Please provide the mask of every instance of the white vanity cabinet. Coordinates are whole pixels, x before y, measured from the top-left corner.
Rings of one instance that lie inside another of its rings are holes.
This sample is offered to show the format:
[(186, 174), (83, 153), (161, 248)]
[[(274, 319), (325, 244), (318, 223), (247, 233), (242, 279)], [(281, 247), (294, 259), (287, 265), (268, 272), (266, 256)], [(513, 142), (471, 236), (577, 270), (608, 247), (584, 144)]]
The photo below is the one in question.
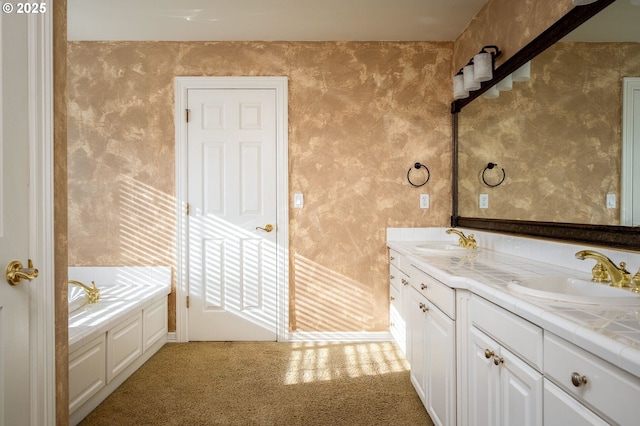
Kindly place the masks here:
[(531, 426), (543, 424), (543, 395), (542, 348), (543, 334), (540, 328), (479, 297), (473, 295), (469, 304), (469, 317), (471, 322), (468, 332), (468, 362), (466, 366), (466, 382), (467, 394), (465, 399), (467, 412), (464, 416), (471, 425), (508, 425)]
[(559, 419), (577, 420), (582, 424), (605, 424), (638, 425), (637, 407), (640, 395), (640, 378), (634, 376), (549, 332), (545, 332), (544, 345), (544, 371), (547, 382), (545, 385), (545, 425), (567, 425)]
[(408, 350), (411, 369), (411, 381), (435, 425), (456, 425), (456, 351), (455, 314), (455, 291), (411, 265), (409, 270), (411, 287), (410, 292), (410, 303), (408, 307), (408, 341), (410, 346)]
[(390, 267), (390, 297), (389, 326), (392, 337), (399, 347), (403, 354), (407, 355), (407, 306), (409, 302), (409, 277), (402, 269), (405, 263), (404, 257), (395, 251), (390, 249), (389, 253)]

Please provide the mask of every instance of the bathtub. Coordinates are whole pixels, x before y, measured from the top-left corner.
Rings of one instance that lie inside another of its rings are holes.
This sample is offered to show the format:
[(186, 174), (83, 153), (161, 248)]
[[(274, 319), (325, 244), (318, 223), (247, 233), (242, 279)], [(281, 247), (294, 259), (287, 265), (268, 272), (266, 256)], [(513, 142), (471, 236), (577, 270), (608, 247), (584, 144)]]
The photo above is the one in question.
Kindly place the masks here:
[(146, 267), (70, 267), (68, 272), (69, 280), (79, 281), (90, 287), (93, 280), (100, 291), (100, 300), (94, 304), (87, 303), (86, 293), (80, 287), (69, 285), (69, 397), (70, 424), (77, 424), (167, 342), (167, 297), (171, 290), (171, 267), (159, 266)]

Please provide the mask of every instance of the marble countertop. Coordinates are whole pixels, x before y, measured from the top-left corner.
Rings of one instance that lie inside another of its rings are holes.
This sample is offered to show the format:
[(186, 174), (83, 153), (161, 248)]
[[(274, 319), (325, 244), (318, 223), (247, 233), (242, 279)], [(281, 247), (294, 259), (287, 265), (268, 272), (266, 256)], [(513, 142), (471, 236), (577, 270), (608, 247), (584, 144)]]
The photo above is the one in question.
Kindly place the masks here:
[(406, 256), (412, 265), (453, 288), (466, 289), (561, 337), (640, 378), (640, 306), (614, 306), (563, 302), (528, 296), (510, 289), (506, 286), (511, 280), (529, 277), (560, 275), (591, 280), (591, 274), (487, 249), (480, 249), (462, 253), (458, 251), (447, 253), (424, 253), (415, 248), (426, 241), (388, 241), (387, 246)]
[(152, 282), (145, 284), (121, 284), (100, 286), (101, 298), (97, 304), (87, 304), (71, 313), (69, 317), (69, 352), (72, 352), (91, 339), (115, 326), (128, 317), (168, 295), (172, 291), (170, 282)]

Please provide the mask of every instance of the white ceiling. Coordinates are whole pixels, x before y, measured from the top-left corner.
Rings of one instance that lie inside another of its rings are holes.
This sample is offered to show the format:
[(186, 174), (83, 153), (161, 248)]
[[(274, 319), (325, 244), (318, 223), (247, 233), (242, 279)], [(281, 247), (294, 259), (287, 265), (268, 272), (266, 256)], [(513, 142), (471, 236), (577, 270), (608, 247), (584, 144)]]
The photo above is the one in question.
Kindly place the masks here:
[(565, 37), (564, 41), (605, 42), (640, 42), (640, 4), (633, 3), (629, 0), (617, 0), (595, 16)]
[(68, 40), (156, 40), (197, 41), (207, 40), (270, 41), (388, 41), (454, 41), (488, 0), (107, 0), (68, 0)]

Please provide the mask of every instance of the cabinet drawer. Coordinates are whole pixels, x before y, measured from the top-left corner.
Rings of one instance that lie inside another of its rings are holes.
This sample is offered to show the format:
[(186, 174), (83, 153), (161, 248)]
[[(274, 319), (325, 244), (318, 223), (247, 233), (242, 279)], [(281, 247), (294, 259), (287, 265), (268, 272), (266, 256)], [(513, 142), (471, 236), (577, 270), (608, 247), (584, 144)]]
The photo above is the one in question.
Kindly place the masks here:
[(142, 346), (142, 311), (107, 332), (107, 381), (109, 382), (127, 367), (143, 353)]
[(390, 305), (394, 308), (399, 312), (401, 311), (401, 305), (400, 294), (398, 288), (392, 285), (391, 287), (390, 285)]
[(71, 414), (106, 385), (106, 374), (105, 369), (106, 351), (105, 334), (101, 334), (99, 337), (86, 344), (79, 348), (69, 355), (69, 411)]
[(530, 364), (539, 371), (542, 371), (543, 353), (543, 333), (541, 328), (477, 296), (473, 295), (469, 305), (470, 311), (470, 316), (472, 323)]
[(544, 426), (586, 425), (605, 426), (609, 424), (567, 393), (556, 386), (546, 378), (544, 380)]
[[(550, 333), (545, 333), (544, 344), (544, 355), (545, 375), (560, 387), (604, 417), (618, 424), (625, 425), (638, 424), (637, 412), (638, 396), (640, 392), (640, 379), (601, 359), (566, 341)], [(572, 383), (572, 376), (575, 372), (578, 378), (586, 377), (586, 383), (577, 382), (578, 387)]]
[(398, 252), (392, 249), (389, 249), (389, 259), (390, 265), (392, 265), (396, 267), (397, 268), (399, 268), (399, 260), (400, 256)]
[(400, 282), (401, 274), (397, 267), (393, 265), (390, 265), (390, 275), (389, 273), (390, 284), (391, 288), (395, 288), (397, 290), (401, 289), (400, 288)]
[(455, 290), (447, 286), (419, 269), (412, 264), (409, 272), (410, 278), (410, 284), (419, 292), (451, 318), (455, 320)]

